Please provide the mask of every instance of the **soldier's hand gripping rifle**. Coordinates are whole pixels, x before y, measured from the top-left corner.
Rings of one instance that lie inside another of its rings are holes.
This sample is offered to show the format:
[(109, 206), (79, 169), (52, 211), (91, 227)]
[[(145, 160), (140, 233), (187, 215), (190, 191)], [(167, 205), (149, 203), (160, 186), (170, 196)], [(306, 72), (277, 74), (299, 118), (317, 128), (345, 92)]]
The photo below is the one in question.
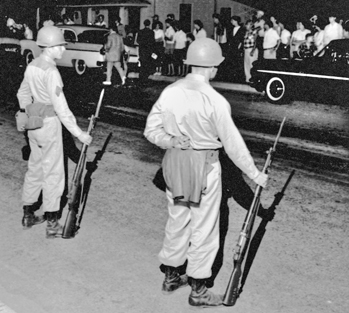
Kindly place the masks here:
[[(73, 176), (72, 181), (68, 195), (68, 212), (64, 227), (63, 228), (62, 238), (68, 239), (74, 237), (76, 232), (76, 224), (77, 218), (82, 201), (82, 176), (85, 166), (86, 161), (86, 157), (88, 146), (87, 144), (83, 144), (80, 155), (79, 161), (76, 166)], [(87, 132), (90, 136), (92, 132), (96, 125), (104, 94), (105, 90), (102, 89), (96, 109), (95, 114), (91, 115)]]
[[(248, 249), (254, 222), (257, 213), (260, 205), (260, 196), (263, 189), (261, 186), (257, 185), (254, 194), (254, 198), (245, 218), (234, 252), (233, 260), (234, 264), (233, 270), (225, 293), (223, 299), (223, 304), (227, 306), (233, 306), (239, 296), (239, 286), (242, 273), (242, 265), (246, 252)], [(267, 158), (263, 168), (262, 172), (267, 174), (272, 162), (273, 156), (276, 150), (276, 146), (281, 134), (283, 126), (285, 122), (286, 118), (284, 118), (281, 124), (276, 138), (273, 146), (267, 152)]]

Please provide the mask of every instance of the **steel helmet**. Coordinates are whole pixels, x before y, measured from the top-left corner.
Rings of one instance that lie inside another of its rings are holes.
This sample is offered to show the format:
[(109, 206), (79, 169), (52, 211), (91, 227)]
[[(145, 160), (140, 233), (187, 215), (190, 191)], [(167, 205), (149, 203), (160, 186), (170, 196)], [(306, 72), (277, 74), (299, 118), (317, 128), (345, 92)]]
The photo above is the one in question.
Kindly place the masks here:
[(214, 40), (209, 38), (201, 38), (193, 41), (188, 48), (187, 55), (186, 59), (184, 63), (190, 65), (202, 67), (209, 67), (218, 66), (224, 59), (221, 48), (218, 43)]
[(64, 38), (62, 31), (58, 28), (54, 26), (43, 26), (39, 31), (37, 36), (37, 40), (36, 42), (38, 46), (45, 47), (50, 47), (67, 44), (67, 43)]

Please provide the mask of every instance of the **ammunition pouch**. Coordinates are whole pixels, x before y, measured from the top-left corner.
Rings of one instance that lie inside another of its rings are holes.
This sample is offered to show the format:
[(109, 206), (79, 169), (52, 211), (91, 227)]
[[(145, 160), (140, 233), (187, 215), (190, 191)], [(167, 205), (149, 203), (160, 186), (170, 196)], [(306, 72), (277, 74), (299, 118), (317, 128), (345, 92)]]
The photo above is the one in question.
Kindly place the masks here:
[(38, 129), (43, 127), (43, 122), (44, 118), (56, 116), (53, 105), (48, 105), (41, 103), (32, 103), (26, 106), (25, 112), (23, 112), (23, 109), (17, 112), (16, 116), (17, 126), (18, 131), (23, 131), (23, 125), (26, 130), (33, 130)]

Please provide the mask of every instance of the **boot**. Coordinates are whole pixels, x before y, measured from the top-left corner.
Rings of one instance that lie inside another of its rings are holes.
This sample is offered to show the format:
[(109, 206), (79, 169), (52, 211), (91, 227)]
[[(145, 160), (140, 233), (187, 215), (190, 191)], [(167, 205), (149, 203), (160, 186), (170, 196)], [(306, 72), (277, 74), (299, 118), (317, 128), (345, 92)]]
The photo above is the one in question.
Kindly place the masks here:
[(167, 295), (182, 287), (184, 287), (188, 285), (188, 277), (186, 274), (182, 275), (180, 275), (177, 268), (169, 266), (165, 266), (165, 278), (162, 285), (162, 293)]
[(34, 205), (24, 205), (23, 208), (24, 214), (22, 219), (22, 223), (23, 229), (28, 229), (35, 225), (42, 223), (46, 220), (45, 219), (43, 215), (39, 216), (35, 216), (34, 211), (38, 210), (36, 208)]
[(189, 297), (189, 305), (202, 308), (207, 307), (212, 307), (221, 306), (223, 303), (223, 297), (219, 295), (217, 295), (213, 293), (207, 289), (205, 280), (203, 279), (196, 279), (192, 278), (191, 281), (191, 285), (192, 289), (191, 293)]
[(46, 236), (47, 239), (53, 239), (58, 237), (62, 237), (63, 230), (63, 226), (59, 224), (58, 219), (58, 211), (54, 212), (46, 212), (47, 219)]

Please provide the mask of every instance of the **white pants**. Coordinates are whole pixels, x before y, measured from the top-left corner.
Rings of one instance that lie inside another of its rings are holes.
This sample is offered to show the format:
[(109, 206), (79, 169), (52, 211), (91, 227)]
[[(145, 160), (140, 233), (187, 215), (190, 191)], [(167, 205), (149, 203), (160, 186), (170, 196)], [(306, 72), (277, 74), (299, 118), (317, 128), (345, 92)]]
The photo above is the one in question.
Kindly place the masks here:
[(176, 267), (183, 265), (187, 259), (188, 261), (186, 273), (191, 277), (198, 279), (203, 279), (211, 276), (211, 268), (219, 248), (219, 218), (222, 189), (221, 182), (221, 167), (219, 161), (212, 164), (213, 168), (207, 177), (207, 190), (206, 194), (202, 196), (200, 206), (192, 206), (189, 208), (186, 206), (174, 205), (171, 192), (166, 190), (168, 205), (169, 216), (165, 230), (165, 237), (162, 249), (159, 254), (159, 261), (165, 265)]
[(62, 128), (61, 123), (57, 117), (49, 117), (44, 119), (44, 125), (42, 128), (28, 131), (29, 142), (31, 150), (30, 157), (28, 163), (28, 170), (25, 176), (22, 197), (23, 205), (30, 205), (34, 203), (38, 200), (41, 190), (43, 191), (43, 212), (52, 212), (59, 211), (60, 207), (60, 199), (64, 189), (64, 170), (63, 157)]
[(246, 80), (246, 82), (249, 82), (251, 75), (252, 63), (258, 59), (258, 49), (255, 49), (253, 56), (250, 55), (251, 52), (253, 48), (249, 48), (244, 50), (244, 68)]

